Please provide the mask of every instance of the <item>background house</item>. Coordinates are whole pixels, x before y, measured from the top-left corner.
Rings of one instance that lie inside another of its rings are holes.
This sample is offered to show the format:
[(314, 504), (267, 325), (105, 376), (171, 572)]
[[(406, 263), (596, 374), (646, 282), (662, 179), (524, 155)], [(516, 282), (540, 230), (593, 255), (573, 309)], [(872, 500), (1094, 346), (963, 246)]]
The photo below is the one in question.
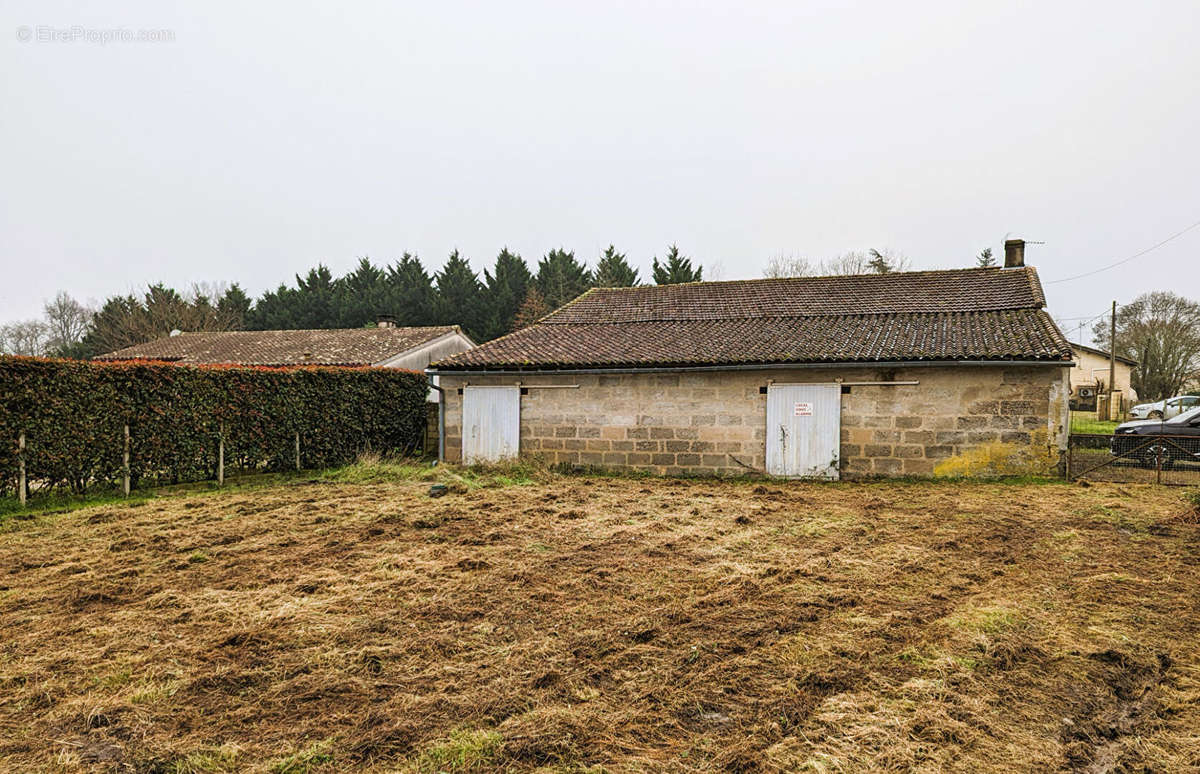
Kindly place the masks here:
[[(1110, 356), (1108, 352), (1077, 343), (1070, 343), (1075, 364), (1070, 373), (1071, 405), (1073, 409), (1084, 410), (1095, 410), (1097, 395), (1107, 391), (1110, 377)], [(1118, 356), (1116, 361), (1114, 390), (1121, 392), (1125, 405), (1131, 405), (1137, 402), (1138, 396), (1131, 384), (1132, 371), (1138, 366), (1137, 361)]]
[(794, 278), (591, 290), (534, 325), (432, 365), (445, 390), (445, 457), (470, 463), (520, 454), (539, 454), (550, 462), (638, 469), (667, 474), (764, 472), (786, 476), (931, 474), (939, 461), (993, 440), (1028, 445), (1040, 437), (1055, 445), (1065, 444), (1070, 346), (1048, 315), (1038, 276), (1017, 254), (1008, 256), (1008, 267), (843, 277)]

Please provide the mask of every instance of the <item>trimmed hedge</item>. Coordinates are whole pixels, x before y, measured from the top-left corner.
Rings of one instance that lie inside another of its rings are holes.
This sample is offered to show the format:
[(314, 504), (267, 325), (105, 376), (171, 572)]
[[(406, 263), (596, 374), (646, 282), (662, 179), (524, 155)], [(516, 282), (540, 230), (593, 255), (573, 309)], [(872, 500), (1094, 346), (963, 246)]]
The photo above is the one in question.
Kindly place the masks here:
[(226, 469), (279, 470), (294, 468), (294, 435), (300, 432), (302, 465), (314, 469), (351, 462), (361, 451), (408, 455), (422, 444), (428, 385), (422, 374), (394, 369), (311, 367), (285, 369), (213, 366), (196, 367), (159, 363), (106, 363), (0, 356), (0, 487), (10, 494), (16, 491), (19, 433), (25, 431), (27, 477), (40, 488), (67, 487), (75, 491), (121, 481), (125, 423), (130, 426), (132, 482), (174, 483), (215, 478), (218, 438), (224, 425)]

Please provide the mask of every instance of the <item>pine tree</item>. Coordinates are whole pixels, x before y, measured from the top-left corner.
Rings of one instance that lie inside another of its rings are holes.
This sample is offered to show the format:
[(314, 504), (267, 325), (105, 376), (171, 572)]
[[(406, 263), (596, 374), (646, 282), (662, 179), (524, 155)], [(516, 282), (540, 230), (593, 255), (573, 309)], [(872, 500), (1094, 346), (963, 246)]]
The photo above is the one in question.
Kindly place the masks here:
[(386, 308), (387, 300), (384, 271), (373, 265), (367, 257), (363, 257), (354, 271), (339, 279), (336, 284), (337, 290), (337, 297), (334, 305), (338, 327), (347, 328), (359, 328), (375, 322), (380, 314), (394, 314), (390, 308)]
[(681, 255), (676, 245), (672, 244), (668, 249), (666, 258), (663, 264), (659, 263), (657, 257), (653, 258), (652, 273), (655, 283), (659, 285), (687, 283), (702, 281), (702, 267), (694, 268), (689, 258)]
[(223, 326), (228, 330), (241, 330), (245, 328), (251, 307), (251, 301), (238, 284), (234, 283), (227, 288), (225, 292), (218, 301), (216, 309), (218, 318)]
[(109, 297), (93, 317), (91, 328), (82, 341), (86, 356), (102, 354), (143, 342), (138, 334), (134, 321), (140, 310), (140, 303), (134, 295)]
[(594, 285), (598, 287), (631, 287), (639, 284), (638, 272), (629, 265), (624, 254), (616, 252), (614, 246), (610, 244), (604, 252), (596, 266), (594, 274)]
[(555, 309), (569, 302), (587, 290), (592, 284), (591, 274), (583, 264), (576, 260), (573, 252), (557, 249), (549, 252), (539, 263), (535, 282), (545, 302), (551, 309)]
[(532, 325), (551, 311), (535, 284), (529, 284), (526, 296), (514, 318), (511, 330), (515, 331)]
[(458, 251), (454, 250), (441, 270), (435, 277), (435, 319), (439, 325), (459, 325), (472, 339), (481, 340), (483, 334), (482, 287), (477, 276), (465, 258), (461, 257)]
[(385, 300), (387, 312), (396, 316), (399, 324), (409, 326), (426, 326), (434, 324), (435, 316), (433, 307), (434, 293), (432, 280), (417, 257), (405, 251), (400, 260), (387, 268)]
[(303, 278), (296, 276), (298, 294), (294, 298), (296, 304), (292, 309), (293, 318), (292, 327), (296, 329), (328, 329), (338, 327), (337, 300), (337, 291), (336, 282), (329, 268), (323, 264), (319, 264)]
[(873, 272), (880, 274), (892, 273), (894, 269), (892, 261), (886, 256), (876, 249), (869, 250), (871, 257), (867, 264)]
[(290, 329), (297, 327), (294, 323), (295, 309), (298, 304), (298, 291), (282, 283), (276, 290), (264, 292), (251, 309), (245, 319), (245, 329), (250, 330), (267, 330)]
[[(134, 321), (146, 341), (169, 334), (173, 330), (194, 331), (203, 329), (196, 317), (190, 314), (191, 306), (178, 291), (161, 283), (157, 283), (148, 287), (142, 302), (141, 307)], [(205, 298), (200, 305), (202, 310), (208, 305)]]
[(512, 330), (514, 319), (525, 299), (532, 276), (524, 260), (504, 247), (497, 257), (493, 272), (484, 271), (486, 318), (483, 336), (488, 340), (498, 337)]
[(976, 260), (978, 267), (985, 268), (996, 266), (996, 260), (993, 255), (992, 249), (988, 247), (982, 250), (976, 257)]
[(336, 293), (335, 281), (329, 268), (321, 263), (304, 277), (295, 274), (296, 288), (282, 284), (274, 291), (266, 291), (247, 315), (245, 327), (249, 330), (268, 330), (330, 328), (337, 327)]

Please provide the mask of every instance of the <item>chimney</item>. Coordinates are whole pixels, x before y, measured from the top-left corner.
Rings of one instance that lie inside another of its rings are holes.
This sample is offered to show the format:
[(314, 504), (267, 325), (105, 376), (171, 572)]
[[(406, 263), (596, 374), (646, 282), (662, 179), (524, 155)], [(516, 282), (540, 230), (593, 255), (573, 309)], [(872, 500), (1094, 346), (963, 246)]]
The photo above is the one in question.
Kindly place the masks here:
[(397, 328), (396, 319), (393, 315), (381, 314), (377, 316), (376, 324), (377, 328)]
[(1024, 255), (1025, 241), (1020, 239), (1009, 239), (1004, 242), (1005, 255), (1004, 268), (1017, 268), (1025, 266)]

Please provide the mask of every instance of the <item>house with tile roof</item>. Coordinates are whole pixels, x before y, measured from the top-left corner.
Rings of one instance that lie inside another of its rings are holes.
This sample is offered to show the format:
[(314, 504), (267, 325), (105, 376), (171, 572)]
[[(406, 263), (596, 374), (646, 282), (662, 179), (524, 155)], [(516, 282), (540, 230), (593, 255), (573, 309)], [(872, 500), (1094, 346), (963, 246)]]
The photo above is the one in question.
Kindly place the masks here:
[[(383, 318), (376, 328), (344, 329), (197, 332), (178, 332), (170, 336), (120, 349), (94, 358), (103, 361), (149, 360), (170, 362), (182, 365), (235, 365), (269, 367), (288, 367), (308, 365), (355, 367), (376, 367), (423, 370), (432, 362), (465, 352), (477, 345), (457, 326), (398, 327)], [(438, 392), (430, 390), (431, 401), (437, 401)]]
[(1135, 360), (1120, 356), (1112, 358), (1109, 352), (1072, 341), (1073, 360), (1075, 364), (1070, 374), (1071, 404), (1073, 409), (1086, 410), (1095, 410), (1098, 396), (1107, 391), (1110, 376), (1116, 375), (1112, 390), (1121, 393), (1120, 400), (1130, 407), (1139, 399), (1132, 385), (1133, 370), (1140, 364)]
[(471, 463), (529, 454), (566, 465), (626, 468), (669, 474), (730, 474), (754, 472), (791, 477), (929, 475), (940, 461), (988, 442), (1065, 445), (1072, 349), (1045, 309), (1045, 298), (1035, 268), (1023, 266), (1023, 244), (1015, 240), (1006, 245), (1006, 267), (829, 277), (807, 277), (591, 290), (529, 327), (432, 364), (444, 390), (444, 454), (447, 460)]

